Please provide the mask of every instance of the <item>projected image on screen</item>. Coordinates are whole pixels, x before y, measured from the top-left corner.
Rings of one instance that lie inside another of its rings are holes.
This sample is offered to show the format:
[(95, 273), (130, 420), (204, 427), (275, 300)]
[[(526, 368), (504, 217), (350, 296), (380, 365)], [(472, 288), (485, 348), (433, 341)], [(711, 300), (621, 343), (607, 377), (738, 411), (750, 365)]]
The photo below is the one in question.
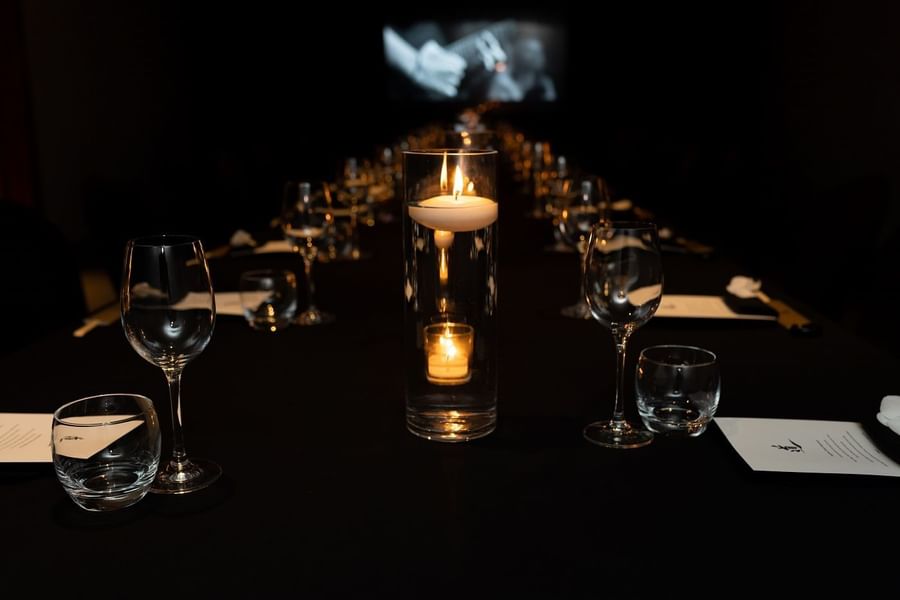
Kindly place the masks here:
[(532, 21), (504, 20), (492, 22), (465, 21), (449, 23), (425, 21), (408, 26), (386, 25), (383, 30), (385, 59), (390, 69), (389, 92), (394, 99), (473, 102), (488, 101), (511, 102), (551, 102), (557, 100), (561, 83), (564, 46), (564, 33), (561, 27)]

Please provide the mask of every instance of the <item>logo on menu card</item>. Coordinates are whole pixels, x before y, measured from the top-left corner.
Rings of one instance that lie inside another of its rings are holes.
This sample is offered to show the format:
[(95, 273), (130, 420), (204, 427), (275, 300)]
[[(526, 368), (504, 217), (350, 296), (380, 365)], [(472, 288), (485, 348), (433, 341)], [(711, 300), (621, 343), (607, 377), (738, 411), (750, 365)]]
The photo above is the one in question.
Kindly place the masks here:
[(789, 443), (784, 445), (778, 444), (772, 444), (771, 447), (783, 450), (787, 452), (796, 453), (805, 453), (802, 446), (790, 439), (787, 439)]

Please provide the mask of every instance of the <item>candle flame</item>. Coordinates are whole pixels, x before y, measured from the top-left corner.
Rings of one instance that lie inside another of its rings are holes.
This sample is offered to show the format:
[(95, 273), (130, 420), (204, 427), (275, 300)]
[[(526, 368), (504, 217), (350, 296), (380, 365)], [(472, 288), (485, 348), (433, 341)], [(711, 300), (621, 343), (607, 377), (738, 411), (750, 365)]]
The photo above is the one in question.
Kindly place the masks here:
[(463, 175), (461, 166), (458, 166), (455, 171), (453, 187), (453, 193), (455, 199), (462, 193), (463, 189)]
[(448, 153), (444, 152), (442, 166), (440, 176), (440, 189), (442, 193), (446, 193), (448, 188), (447, 158), (447, 154)]
[(440, 336), (439, 342), (445, 359), (452, 359), (456, 357), (458, 352), (456, 344), (451, 336), (449, 326), (445, 329), (445, 333)]
[(467, 193), (472, 194), (474, 194), (474, 182), (470, 180), (468, 183), (467, 188), (466, 186)]

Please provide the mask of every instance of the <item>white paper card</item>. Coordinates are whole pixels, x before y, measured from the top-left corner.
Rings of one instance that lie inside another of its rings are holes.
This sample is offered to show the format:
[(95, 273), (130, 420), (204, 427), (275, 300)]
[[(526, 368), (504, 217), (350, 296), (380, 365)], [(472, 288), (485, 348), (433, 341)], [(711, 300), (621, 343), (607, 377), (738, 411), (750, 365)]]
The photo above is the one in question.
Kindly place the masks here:
[[(244, 315), (244, 304), (246, 304), (248, 309), (255, 310), (265, 301), (269, 300), (273, 296), (274, 292), (265, 290), (257, 290), (253, 291), (216, 293), (217, 314)], [(224, 300), (223, 303), (227, 312), (223, 312), (218, 308), (220, 300)]]
[(0, 462), (52, 462), (51, 444), (52, 414), (34, 413), (0, 413)]
[[(197, 292), (188, 292), (180, 301), (175, 304), (171, 305), (171, 309), (178, 310), (209, 310), (211, 307), (210, 298), (208, 294)], [(164, 305), (158, 308), (165, 310), (170, 307)]]
[(730, 309), (720, 296), (688, 295), (682, 295), (664, 294), (654, 317), (695, 318), (766, 320), (775, 320), (776, 316), (737, 313)]
[[(97, 416), (91, 417), (68, 417), (64, 420), (74, 425), (64, 425), (58, 423), (54, 431), (56, 446), (58, 455), (81, 459), (89, 458), (139, 426), (144, 425), (144, 421), (139, 419), (122, 423), (115, 423), (104, 426), (88, 427), (78, 427), (78, 423), (93, 423), (97, 422)], [(129, 418), (129, 415), (117, 415), (109, 417), (117, 420)]]
[(882, 453), (875, 445), (859, 423), (835, 421), (740, 418), (729, 418), (717, 417), (715, 421), (728, 440), (753, 470), (762, 471), (869, 475), (900, 477), (900, 466)]
[[(225, 315), (242, 316), (244, 315), (240, 292), (218, 292), (215, 294), (216, 304), (216, 311), (217, 315)], [(253, 307), (258, 307), (261, 303), (272, 295), (271, 291), (258, 291), (244, 292), (248, 302)]]
[[(215, 292), (216, 312), (217, 315), (222, 315), (243, 316), (243, 308), (241, 302), (241, 296), (240, 292)], [(206, 294), (194, 292), (189, 292), (182, 300), (172, 307), (177, 310), (198, 309), (209, 309), (209, 298)], [(271, 295), (271, 292), (263, 291), (256, 291), (247, 293), (249, 298), (255, 306), (259, 306), (263, 301)]]

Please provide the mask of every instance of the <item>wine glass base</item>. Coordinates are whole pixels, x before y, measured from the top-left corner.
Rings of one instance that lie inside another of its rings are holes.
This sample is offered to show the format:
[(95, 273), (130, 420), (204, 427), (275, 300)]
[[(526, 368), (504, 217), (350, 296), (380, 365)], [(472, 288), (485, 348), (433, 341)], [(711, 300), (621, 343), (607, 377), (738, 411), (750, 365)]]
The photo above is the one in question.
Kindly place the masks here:
[(650, 444), (653, 440), (653, 432), (636, 428), (626, 422), (616, 423), (609, 421), (594, 422), (585, 427), (583, 434), (586, 440), (598, 445), (611, 448), (624, 449), (638, 448)]
[(217, 463), (203, 459), (191, 459), (179, 464), (171, 460), (164, 468), (160, 470), (150, 490), (151, 493), (176, 495), (189, 493), (206, 488), (216, 481), (222, 475), (222, 469)]
[(565, 307), (560, 311), (562, 316), (568, 318), (580, 319), (587, 320), (592, 318), (592, 315), (586, 302), (581, 302)]
[(306, 311), (297, 316), (294, 322), (295, 325), (306, 326), (322, 325), (331, 323), (335, 321), (335, 317), (332, 314), (319, 311)]

